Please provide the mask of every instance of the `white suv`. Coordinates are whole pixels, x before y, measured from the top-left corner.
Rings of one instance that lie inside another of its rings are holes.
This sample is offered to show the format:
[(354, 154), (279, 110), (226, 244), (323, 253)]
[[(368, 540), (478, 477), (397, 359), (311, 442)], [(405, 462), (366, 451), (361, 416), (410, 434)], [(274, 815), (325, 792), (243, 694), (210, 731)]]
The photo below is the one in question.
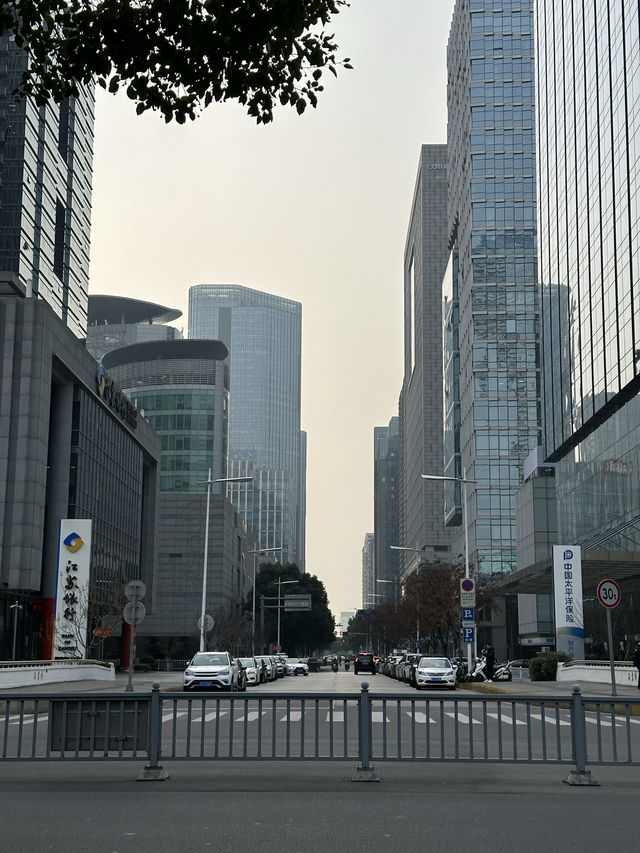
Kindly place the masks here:
[(246, 682), (237, 663), (228, 652), (198, 652), (187, 666), (184, 675), (183, 687), (184, 691), (216, 688), (221, 690), (236, 691), (246, 689)]

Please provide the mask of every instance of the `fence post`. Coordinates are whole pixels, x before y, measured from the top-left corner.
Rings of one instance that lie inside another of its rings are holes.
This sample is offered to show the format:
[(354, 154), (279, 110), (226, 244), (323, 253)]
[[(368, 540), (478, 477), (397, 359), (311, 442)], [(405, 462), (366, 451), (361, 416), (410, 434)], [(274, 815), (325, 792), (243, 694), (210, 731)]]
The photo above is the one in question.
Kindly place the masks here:
[(374, 767), (370, 763), (372, 748), (372, 722), (371, 701), (369, 693), (369, 686), (368, 682), (362, 682), (358, 710), (358, 742), (359, 764), (353, 776), (351, 781), (367, 781), (380, 782), (381, 778), (377, 774)]
[(564, 780), (568, 785), (599, 786), (599, 782), (595, 779), (587, 768), (587, 745), (585, 711), (579, 684), (573, 684), (572, 689), (571, 724), (573, 757), (576, 766)]
[(161, 752), (162, 724), (162, 700), (159, 692), (160, 686), (159, 682), (153, 682), (149, 710), (148, 733), (148, 763), (137, 777), (138, 781), (162, 781), (168, 779), (169, 775), (159, 763)]

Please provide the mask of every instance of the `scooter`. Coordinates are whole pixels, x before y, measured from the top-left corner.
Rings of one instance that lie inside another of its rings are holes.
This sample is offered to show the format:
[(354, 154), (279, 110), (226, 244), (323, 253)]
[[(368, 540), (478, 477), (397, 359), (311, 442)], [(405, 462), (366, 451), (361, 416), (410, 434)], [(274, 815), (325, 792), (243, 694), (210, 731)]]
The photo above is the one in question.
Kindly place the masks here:
[(487, 677), (486, 672), (486, 659), (484, 658), (476, 658), (471, 674), (466, 676), (466, 681), (476, 681), (480, 682), (499, 681), (512, 681), (512, 674), (509, 662), (504, 663), (495, 667), (491, 678)]
[(512, 674), (511, 667), (509, 662), (506, 662), (496, 667), (495, 668), (491, 680), (494, 681), (511, 681), (513, 677)]
[(334, 659), (331, 664), (332, 671), (337, 673), (339, 669), (339, 665), (337, 659)]
[(350, 661), (346, 659), (344, 665), (345, 671), (349, 671), (350, 665)]

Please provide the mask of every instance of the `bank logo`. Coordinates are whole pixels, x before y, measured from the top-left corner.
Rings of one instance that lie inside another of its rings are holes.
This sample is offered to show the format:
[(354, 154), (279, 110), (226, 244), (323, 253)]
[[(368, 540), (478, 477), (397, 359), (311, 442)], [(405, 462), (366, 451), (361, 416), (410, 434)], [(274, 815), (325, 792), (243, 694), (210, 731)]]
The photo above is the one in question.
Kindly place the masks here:
[(63, 540), (63, 543), (70, 552), (74, 553), (80, 549), (84, 543), (78, 533), (72, 532)]
[(105, 390), (106, 380), (104, 368), (102, 363), (100, 362), (97, 367), (96, 376), (97, 389), (100, 396), (102, 396)]

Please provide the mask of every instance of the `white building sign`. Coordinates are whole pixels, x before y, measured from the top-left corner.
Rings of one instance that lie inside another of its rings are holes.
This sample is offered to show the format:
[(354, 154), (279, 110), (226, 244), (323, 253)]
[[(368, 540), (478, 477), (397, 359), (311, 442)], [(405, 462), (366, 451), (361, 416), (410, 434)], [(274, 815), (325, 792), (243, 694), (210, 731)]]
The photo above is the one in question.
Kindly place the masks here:
[(584, 660), (584, 636), (581, 551), (580, 546), (553, 546), (554, 590), (556, 637), (556, 651), (566, 651), (573, 660)]
[(69, 658), (80, 659), (85, 657), (87, 639), (92, 520), (82, 519), (61, 519), (59, 529), (57, 586), (55, 612), (54, 659), (62, 659)]

